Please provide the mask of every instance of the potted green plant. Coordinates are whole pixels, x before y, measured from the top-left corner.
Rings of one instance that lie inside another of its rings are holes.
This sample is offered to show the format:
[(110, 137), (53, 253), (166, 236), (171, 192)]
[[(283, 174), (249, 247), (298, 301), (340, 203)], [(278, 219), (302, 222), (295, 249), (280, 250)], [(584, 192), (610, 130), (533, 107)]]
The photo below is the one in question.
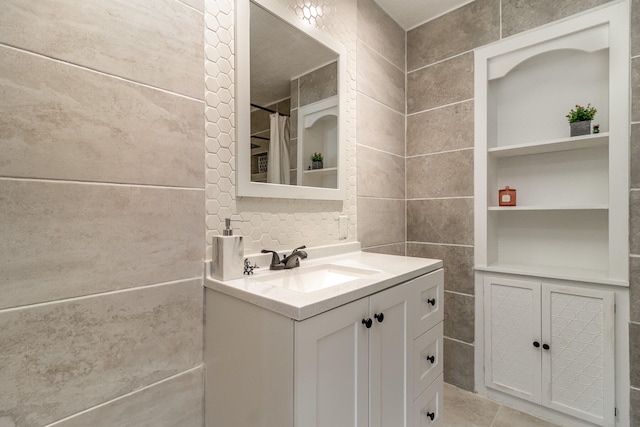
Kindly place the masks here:
[(312, 165), (312, 169), (322, 169), (323, 167), (323, 158), (322, 153), (314, 152), (312, 156), (311, 157)]
[(571, 130), (570, 136), (576, 136), (590, 134), (591, 132), (591, 123), (597, 111), (596, 107), (592, 107), (589, 102), (586, 107), (576, 104), (575, 109), (571, 109), (569, 113), (566, 116), (570, 124)]

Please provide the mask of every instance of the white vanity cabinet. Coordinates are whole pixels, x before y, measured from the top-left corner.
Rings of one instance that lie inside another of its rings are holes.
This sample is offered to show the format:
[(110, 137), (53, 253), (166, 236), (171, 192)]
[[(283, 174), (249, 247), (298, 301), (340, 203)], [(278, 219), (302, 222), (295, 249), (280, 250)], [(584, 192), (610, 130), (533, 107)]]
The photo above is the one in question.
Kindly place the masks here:
[(443, 270), (440, 269), (301, 321), (297, 321), (213, 290), (207, 290), (205, 326), (206, 398), (206, 426), (211, 427), (253, 426), (274, 427), (370, 427), (441, 426), (442, 363)]
[(584, 287), (555, 285), (533, 280), (517, 280), (487, 275), (484, 279), (485, 327), (485, 384), (490, 387), (603, 426), (615, 426), (614, 292)]

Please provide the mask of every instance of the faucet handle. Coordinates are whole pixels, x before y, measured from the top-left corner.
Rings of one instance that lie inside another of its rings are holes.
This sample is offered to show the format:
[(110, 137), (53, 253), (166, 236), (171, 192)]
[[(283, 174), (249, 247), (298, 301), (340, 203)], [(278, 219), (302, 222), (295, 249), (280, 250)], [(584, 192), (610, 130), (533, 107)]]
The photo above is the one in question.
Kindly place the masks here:
[(281, 269), (285, 267), (281, 263), (280, 258), (276, 251), (268, 250), (264, 249), (260, 251), (262, 252), (260, 253), (272, 253), (272, 259), (270, 265), (270, 269)]

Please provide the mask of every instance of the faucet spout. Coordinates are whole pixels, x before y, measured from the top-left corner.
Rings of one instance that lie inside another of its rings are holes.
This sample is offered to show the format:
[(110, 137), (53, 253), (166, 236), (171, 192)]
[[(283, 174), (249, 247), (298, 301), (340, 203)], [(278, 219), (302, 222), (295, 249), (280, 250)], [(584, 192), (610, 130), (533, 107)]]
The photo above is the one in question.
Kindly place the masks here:
[(300, 259), (304, 259), (308, 256), (307, 252), (300, 250), (306, 248), (304, 245), (295, 249), (294, 249), (290, 255), (284, 257), (282, 260), (285, 269), (289, 269), (299, 267), (300, 263)]

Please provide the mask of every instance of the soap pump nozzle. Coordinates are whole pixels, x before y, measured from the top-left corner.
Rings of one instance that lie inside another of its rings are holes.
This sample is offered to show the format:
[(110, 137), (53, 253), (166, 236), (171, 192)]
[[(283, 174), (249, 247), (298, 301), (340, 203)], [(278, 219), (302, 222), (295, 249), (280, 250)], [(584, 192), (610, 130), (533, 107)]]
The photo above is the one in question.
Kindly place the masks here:
[(229, 218), (225, 218), (225, 228), (223, 231), (223, 236), (233, 236), (233, 231), (231, 228), (231, 219)]

